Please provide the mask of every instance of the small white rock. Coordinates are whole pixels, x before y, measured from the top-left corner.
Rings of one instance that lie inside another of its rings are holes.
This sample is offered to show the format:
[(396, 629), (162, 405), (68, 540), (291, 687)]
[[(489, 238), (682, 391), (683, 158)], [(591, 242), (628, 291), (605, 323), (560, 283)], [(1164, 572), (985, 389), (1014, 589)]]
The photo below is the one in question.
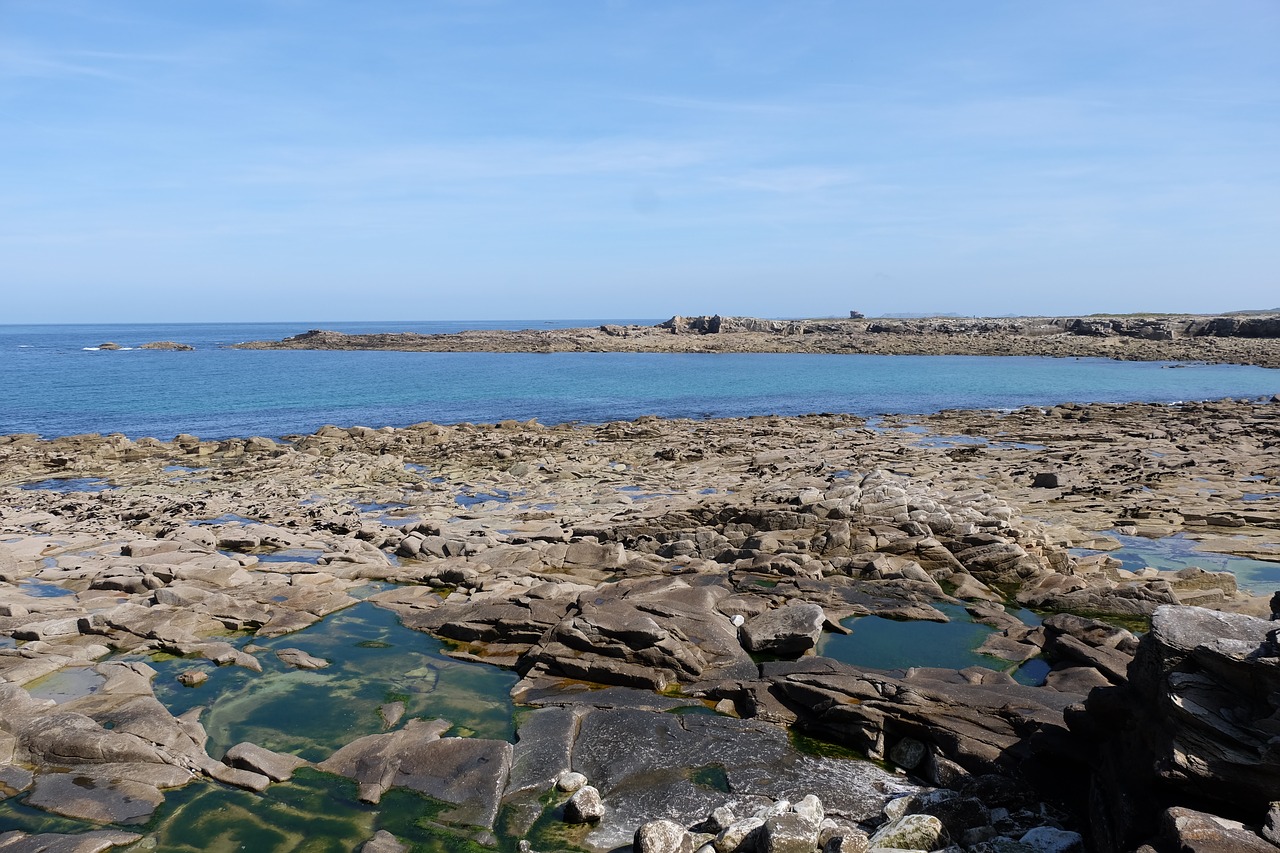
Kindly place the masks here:
[(576, 792), (587, 785), (588, 780), (584, 774), (572, 771), (565, 771), (558, 776), (555, 783), (557, 790), (568, 793)]

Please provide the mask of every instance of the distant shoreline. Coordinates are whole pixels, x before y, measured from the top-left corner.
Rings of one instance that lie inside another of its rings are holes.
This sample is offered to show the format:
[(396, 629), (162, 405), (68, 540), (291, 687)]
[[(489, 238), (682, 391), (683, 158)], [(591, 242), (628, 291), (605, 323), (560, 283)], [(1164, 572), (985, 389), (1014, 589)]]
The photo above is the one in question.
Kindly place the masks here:
[(373, 350), (442, 352), (552, 353), (557, 352), (758, 353), (1095, 357), (1132, 361), (1192, 361), (1280, 368), (1280, 314), (1245, 315), (1138, 315), (1085, 317), (849, 319), (779, 320), (723, 316), (676, 317), (655, 326), (607, 324), (595, 327), (535, 330), (476, 330), (436, 334), (400, 333), (348, 333), (314, 330), (280, 340), (251, 341), (234, 345), (236, 349)]

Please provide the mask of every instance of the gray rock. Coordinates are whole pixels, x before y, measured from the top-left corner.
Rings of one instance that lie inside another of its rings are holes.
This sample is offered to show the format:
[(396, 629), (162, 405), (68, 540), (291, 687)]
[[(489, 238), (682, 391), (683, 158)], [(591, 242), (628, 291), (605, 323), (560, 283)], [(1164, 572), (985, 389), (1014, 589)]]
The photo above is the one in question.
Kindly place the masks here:
[(1280, 848), (1280, 801), (1270, 803), (1261, 831), (1262, 836)]
[(591, 785), (585, 785), (577, 790), (566, 802), (564, 812), (566, 822), (573, 823), (596, 823), (604, 816), (604, 810), (599, 791)]
[(203, 768), (205, 773), (212, 778), (225, 784), (256, 792), (262, 792), (270, 785), (271, 779), (263, 774), (248, 770), (235, 767), (217, 762), (209, 762)]
[(881, 848), (931, 851), (936, 850), (945, 845), (945, 834), (943, 826), (939, 819), (930, 815), (909, 814), (891, 821), (882, 826), (870, 838), (869, 843), (870, 849)]
[(404, 716), (406, 712), (406, 704), (400, 700), (380, 705), (378, 711), (382, 719), (384, 729), (388, 729), (393, 728)]
[(4, 853), (101, 853), (115, 847), (124, 847), (143, 839), (142, 835), (118, 830), (97, 830), (73, 835), (52, 833), (29, 835), (19, 832), (0, 833), (0, 850)]
[(754, 851), (765, 824), (765, 820), (757, 817), (750, 817), (734, 821), (716, 836), (712, 844), (717, 853), (735, 853), (739, 851)]
[(439, 738), (450, 726), (445, 720), (425, 721), (414, 719), (398, 731), (360, 738), (344, 747), (318, 766), (322, 770), (351, 778), (359, 783), (358, 795), (363, 801), (376, 803), (391, 786), (406, 787), (456, 807), (440, 816), (445, 822), (492, 828), (507, 781), (512, 759), (512, 747), (507, 742), (474, 738)]
[(401, 842), (391, 833), (385, 830), (380, 830), (360, 848), (360, 853), (406, 853), (409, 849), (407, 845)]
[(822, 847), (823, 853), (866, 853), (870, 847), (869, 838), (865, 833), (851, 831), (833, 835), (828, 838)]
[(901, 738), (890, 750), (888, 757), (896, 765), (906, 770), (915, 769), (924, 759), (927, 753), (927, 747), (921, 741), (908, 737)]
[(13, 796), (26, 790), (31, 786), (34, 777), (31, 771), (11, 765), (0, 765), (0, 799)]
[(818, 826), (822, 824), (825, 818), (825, 810), (821, 801), (818, 797), (812, 794), (808, 794), (792, 805), (794, 812)]
[(588, 780), (586, 776), (580, 773), (569, 771), (560, 774), (557, 778), (555, 784), (556, 789), (562, 792), (571, 793), (578, 791), (587, 785)]
[(1019, 839), (1021, 843), (1037, 853), (1085, 853), (1084, 840), (1081, 834), (1052, 827), (1037, 827), (1028, 831)]
[(1210, 814), (1180, 807), (1172, 807), (1164, 812), (1161, 822), (1161, 837), (1174, 849), (1191, 853), (1275, 853), (1276, 846), (1238, 823), (1220, 818)]
[(825, 623), (825, 614), (819, 605), (807, 602), (791, 604), (762, 613), (747, 621), (741, 629), (743, 644), (748, 651), (790, 657), (799, 655), (815, 646)]
[[(578, 714), (573, 708), (543, 708), (524, 715), (519, 724), (506, 793), (507, 797), (523, 792), (542, 795), (563, 776), (570, 772), (572, 747), (578, 726)], [(582, 776), (582, 784), (586, 784), (586, 777)]]
[(818, 845), (818, 824), (796, 813), (788, 813), (774, 816), (766, 819), (759, 836), (756, 847), (758, 853), (814, 853)]
[(277, 650), (276, 655), (285, 664), (301, 669), (311, 670), (325, 668), (330, 665), (329, 661), (311, 655), (299, 649), (293, 648)]
[(692, 837), (685, 828), (670, 820), (660, 819), (644, 823), (636, 831), (633, 844), (635, 853), (692, 853), (693, 849)]
[(723, 805), (715, 808), (708, 815), (696, 828), (700, 831), (717, 835), (736, 820), (733, 810), (727, 806)]
[(305, 760), (297, 757), (272, 751), (249, 742), (242, 742), (229, 749), (222, 759), (223, 763), (233, 767), (258, 773), (267, 777), (276, 782), (287, 781), (295, 770), (308, 764)]
[(145, 822), (163, 801), (163, 794), (154, 786), (141, 782), (75, 773), (51, 773), (37, 775), (33, 788), (26, 801), (27, 805), (64, 816), (99, 824), (129, 824)]

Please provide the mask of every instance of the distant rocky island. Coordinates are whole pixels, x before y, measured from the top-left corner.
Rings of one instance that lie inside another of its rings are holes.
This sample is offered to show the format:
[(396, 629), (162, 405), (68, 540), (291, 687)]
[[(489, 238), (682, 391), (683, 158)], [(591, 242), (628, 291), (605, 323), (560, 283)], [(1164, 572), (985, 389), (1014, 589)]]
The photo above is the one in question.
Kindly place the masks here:
[(358, 334), (313, 330), (277, 341), (253, 341), (235, 345), (243, 349), (388, 350), (451, 352), (631, 352), (808, 353), (1093, 357), (1140, 361), (1198, 361), (1280, 367), (1280, 313), (1211, 316), (1197, 315), (1139, 315), (1072, 317), (875, 319), (871, 318), (781, 320), (713, 315), (692, 317), (676, 316), (655, 326), (609, 324), (588, 328), (541, 330), (477, 330), (446, 334), (386, 333)]

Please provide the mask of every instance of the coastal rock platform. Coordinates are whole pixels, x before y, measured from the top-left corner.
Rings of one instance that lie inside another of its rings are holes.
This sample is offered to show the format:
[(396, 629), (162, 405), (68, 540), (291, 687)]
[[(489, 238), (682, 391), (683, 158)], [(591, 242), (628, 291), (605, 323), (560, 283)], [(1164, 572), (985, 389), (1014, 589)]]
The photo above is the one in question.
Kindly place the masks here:
[(234, 345), (243, 349), (393, 350), (451, 352), (613, 352), (808, 353), (1092, 357), (1139, 361), (1196, 361), (1280, 367), (1280, 314), (1245, 314), (1224, 316), (1167, 315), (1001, 318), (923, 318), (771, 320), (747, 317), (675, 317), (655, 326), (608, 324), (592, 328), (466, 331), (446, 334), (386, 333), (347, 334), (329, 330), (312, 330), (277, 341), (252, 341)]

